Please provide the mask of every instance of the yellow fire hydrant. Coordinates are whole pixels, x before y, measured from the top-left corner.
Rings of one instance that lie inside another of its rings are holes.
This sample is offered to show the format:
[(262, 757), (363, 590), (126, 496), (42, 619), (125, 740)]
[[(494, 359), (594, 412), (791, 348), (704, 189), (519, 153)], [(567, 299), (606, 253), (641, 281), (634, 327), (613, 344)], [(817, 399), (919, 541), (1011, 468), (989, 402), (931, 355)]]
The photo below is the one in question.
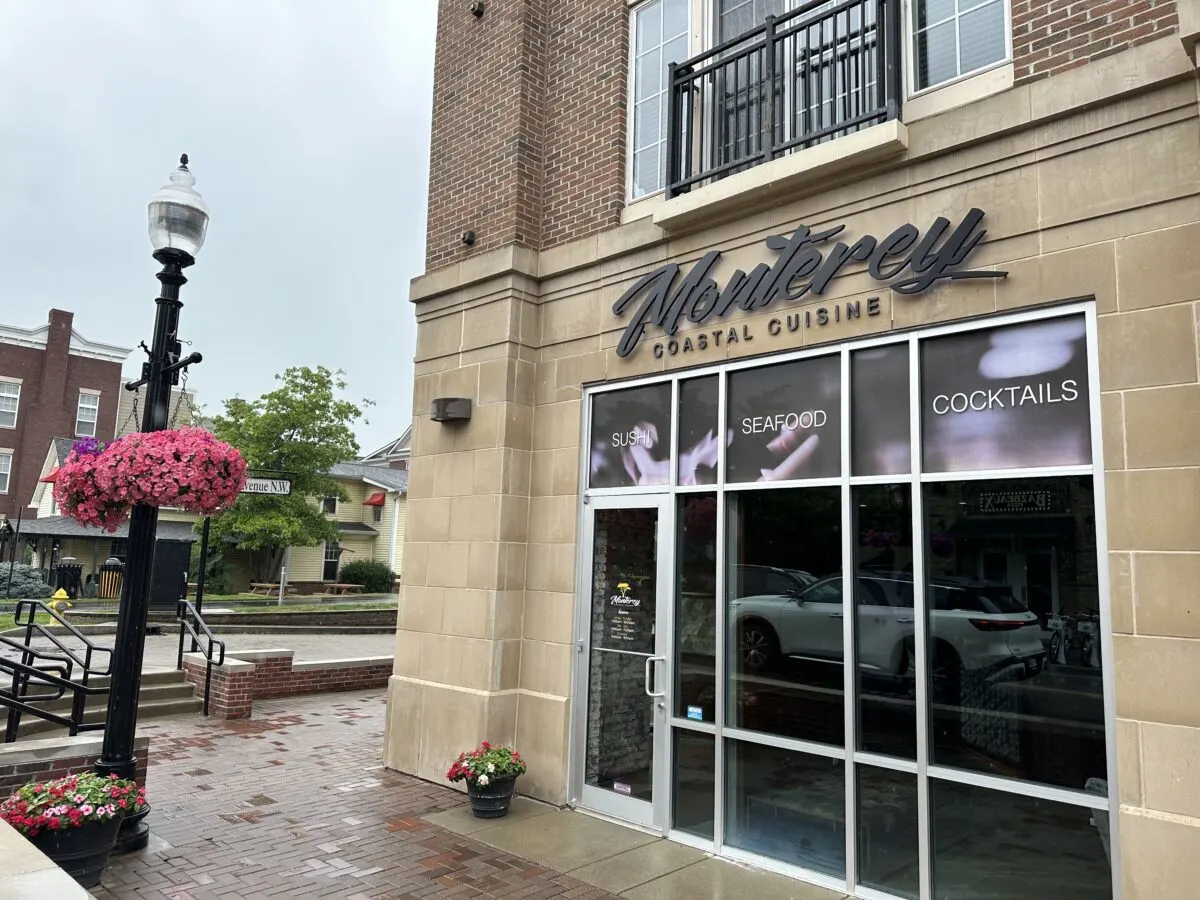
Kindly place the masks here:
[(53, 594), (47, 605), (55, 611), (60, 612), (70, 609), (73, 605), (70, 601), (67, 593), (64, 589), (60, 588)]

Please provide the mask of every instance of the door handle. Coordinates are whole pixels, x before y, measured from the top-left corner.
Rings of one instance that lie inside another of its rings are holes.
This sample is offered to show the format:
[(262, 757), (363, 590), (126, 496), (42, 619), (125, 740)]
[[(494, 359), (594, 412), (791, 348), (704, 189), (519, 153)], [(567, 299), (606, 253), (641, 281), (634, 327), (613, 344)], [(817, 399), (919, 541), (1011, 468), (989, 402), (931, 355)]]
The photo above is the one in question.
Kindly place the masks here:
[(911, 624), (915, 622), (914, 618), (910, 617), (903, 617), (896, 620), (898, 624)]
[(661, 698), (666, 696), (665, 690), (658, 692), (651, 690), (652, 668), (655, 662), (666, 662), (666, 657), (656, 656), (648, 656), (645, 661), (645, 682), (644, 687), (646, 695), (652, 698)]
[(828, 616), (832, 618), (843, 618), (844, 614), (841, 612), (828, 613)]

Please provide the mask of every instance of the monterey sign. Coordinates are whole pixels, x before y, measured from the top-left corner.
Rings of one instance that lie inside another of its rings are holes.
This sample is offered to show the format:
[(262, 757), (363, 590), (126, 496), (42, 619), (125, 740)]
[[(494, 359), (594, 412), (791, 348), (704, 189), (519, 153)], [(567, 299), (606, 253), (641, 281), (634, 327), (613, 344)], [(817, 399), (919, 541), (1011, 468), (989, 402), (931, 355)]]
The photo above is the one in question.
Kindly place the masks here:
[[(985, 212), (973, 207), (951, 232), (951, 221), (939, 216), (923, 234), (912, 224), (901, 225), (883, 239), (867, 234), (851, 244), (839, 241), (830, 246), (829, 242), (844, 231), (844, 224), (816, 233), (803, 224), (789, 236), (774, 235), (766, 239), (767, 248), (779, 254), (773, 264), (761, 263), (750, 272), (735, 271), (722, 288), (709, 276), (723, 254), (719, 249), (706, 253), (676, 285), (681, 268), (672, 262), (640, 278), (613, 305), (614, 314), (622, 317), (636, 306), (617, 347), (618, 357), (631, 355), (651, 325), (669, 336), (675, 336), (683, 322), (699, 325), (724, 318), (735, 310), (763, 312), (778, 301), (792, 303), (823, 294), (834, 277), (849, 263), (865, 263), (868, 275), (875, 281), (890, 283), (891, 290), (900, 295), (918, 295), (941, 280), (1006, 277), (1006, 272), (962, 268), (987, 233), (980, 226)], [(834, 315), (824, 308), (816, 310), (816, 322), (824, 326)], [(767, 330), (777, 335), (783, 324), (772, 320)], [(878, 301), (868, 301), (868, 314), (878, 314)], [(848, 305), (847, 317), (857, 314), (858, 305)], [(719, 344), (722, 332), (713, 332), (714, 342)], [(731, 342), (738, 339), (736, 329), (731, 329)], [(812, 322), (811, 309), (805, 316)]]

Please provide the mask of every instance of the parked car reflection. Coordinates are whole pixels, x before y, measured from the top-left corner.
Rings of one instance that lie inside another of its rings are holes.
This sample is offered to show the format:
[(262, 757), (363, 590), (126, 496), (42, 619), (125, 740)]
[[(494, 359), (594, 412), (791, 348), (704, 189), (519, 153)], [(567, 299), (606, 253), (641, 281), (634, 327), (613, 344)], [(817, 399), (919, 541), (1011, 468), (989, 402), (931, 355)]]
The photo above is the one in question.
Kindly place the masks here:
[[(1037, 675), (1045, 665), (1046, 652), (1041, 640), (1038, 617), (1014, 599), (1004, 587), (942, 577), (931, 586), (931, 657), (934, 679), (950, 697), (962, 671), (988, 671), (1015, 668), (1021, 675)], [(843, 621), (846, 608), (842, 576), (831, 576), (804, 587), (780, 592), (747, 594), (731, 601), (731, 616), (740, 653), (741, 670), (750, 673), (762, 673), (777, 669), (783, 658), (828, 664), (843, 662)], [(913, 582), (909, 576), (860, 573), (855, 584), (858, 613), (858, 665), (860, 672), (895, 679), (914, 679), (916, 625), (913, 600)]]

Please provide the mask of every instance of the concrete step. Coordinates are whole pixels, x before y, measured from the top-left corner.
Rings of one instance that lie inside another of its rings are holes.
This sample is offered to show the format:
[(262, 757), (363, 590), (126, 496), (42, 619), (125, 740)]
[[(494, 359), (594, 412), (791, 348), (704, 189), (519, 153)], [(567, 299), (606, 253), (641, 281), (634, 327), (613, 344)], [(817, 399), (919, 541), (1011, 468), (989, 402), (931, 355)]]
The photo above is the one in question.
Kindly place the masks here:
[[(201, 699), (194, 696), (194, 688), (184, 677), (182, 672), (175, 670), (143, 671), (139, 699), (139, 720), (156, 717), (201, 712), (203, 704)], [(50, 732), (66, 732), (65, 726), (39, 718), (31, 714), (23, 714), (18, 731), (18, 739), (33, 736), (44, 737)], [(87, 697), (84, 716), (84, 723), (103, 722), (107, 711), (107, 691)], [(73, 699), (69, 692), (61, 698), (36, 704), (42, 709), (62, 715), (69, 714)], [(90, 686), (107, 688), (111, 680), (108, 676), (91, 679)], [(0, 707), (0, 722), (4, 721), (5, 711)]]
[[(197, 697), (163, 700), (140, 700), (138, 708), (138, 721), (165, 716), (201, 713), (203, 706), (202, 700)], [(50, 732), (66, 733), (66, 728), (55, 723), (29, 715), (23, 715), (18, 731), (18, 739), (49, 736)], [(85, 710), (84, 722), (89, 724), (103, 722), (107, 711), (105, 707)]]

